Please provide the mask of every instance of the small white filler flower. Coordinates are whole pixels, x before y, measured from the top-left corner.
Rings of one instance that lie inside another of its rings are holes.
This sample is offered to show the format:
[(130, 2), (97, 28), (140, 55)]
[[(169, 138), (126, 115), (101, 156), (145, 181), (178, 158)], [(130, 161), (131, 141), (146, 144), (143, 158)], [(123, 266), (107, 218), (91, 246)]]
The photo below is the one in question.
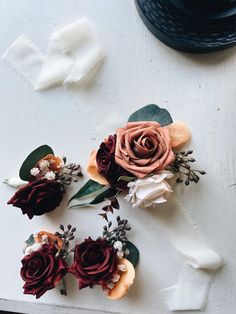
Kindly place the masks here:
[(39, 166), (40, 170), (43, 171), (48, 170), (46, 169), (50, 167), (50, 162), (47, 160), (44, 159), (40, 161)]
[(115, 249), (119, 250), (117, 251), (122, 251), (123, 245), (121, 241), (115, 241), (113, 245)]
[(35, 167), (30, 170), (30, 174), (33, 176), (37, 176), (40, 172), (41, 171), (37, 168)]
[(56, 175), (55, 174), (53, 171), (49, 171), (45, 173), (44, 177), (48, 180), (55, 180)]

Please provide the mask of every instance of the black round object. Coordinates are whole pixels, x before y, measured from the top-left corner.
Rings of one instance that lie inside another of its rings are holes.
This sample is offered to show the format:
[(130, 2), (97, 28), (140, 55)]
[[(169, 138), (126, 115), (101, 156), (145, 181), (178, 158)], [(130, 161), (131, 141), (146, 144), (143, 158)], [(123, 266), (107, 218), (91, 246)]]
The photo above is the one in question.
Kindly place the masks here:
[(236, 43), (236, 0), (135, 0), (136, 6), (139, 14), (145, 24), (152, 33), (159, 39), (167, 45), (178, 50), (195, 53), (201, 53), (217, 51), (225, 48), (234, 46)]

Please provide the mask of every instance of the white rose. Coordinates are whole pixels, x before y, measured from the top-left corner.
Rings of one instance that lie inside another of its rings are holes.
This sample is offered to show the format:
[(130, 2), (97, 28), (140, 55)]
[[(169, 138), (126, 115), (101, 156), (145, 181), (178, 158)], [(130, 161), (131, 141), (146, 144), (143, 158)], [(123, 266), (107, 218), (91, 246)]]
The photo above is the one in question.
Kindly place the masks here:
[(145, 207), (154, 206), (160, 203), (166, 202), (169, 195), (173, 192), (170, 186), (165, 179), (169, 179), (173, 177), (172, 172), (164, 170), (158, 174), (153, 176), (140, 179), (136, 179), (128, 184), (129, 192), (125, 199), (133, 204), (133, 208), (140, 206)]

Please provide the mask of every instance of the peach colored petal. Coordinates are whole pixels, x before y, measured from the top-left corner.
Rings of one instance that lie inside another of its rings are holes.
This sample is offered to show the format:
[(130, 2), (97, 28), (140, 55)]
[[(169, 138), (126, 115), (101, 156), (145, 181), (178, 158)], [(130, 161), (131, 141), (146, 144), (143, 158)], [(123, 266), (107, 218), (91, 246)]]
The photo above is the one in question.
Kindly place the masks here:
[(124, 258), (122, 258), (119, 262), (119, 264), (125, 265), (127, 271), (119, 273), (120, 274), (120, 278), (118, 282), (115, 284), (114, 288), (110, 290), (107, 297), (110, 299), (115, 300), (119, 299), (125, 296), (127, 293), (130, 287), (133, 283), (135, 278), (135, 270), (131, 262)]
[(90, 178), (95, 181), (102, 185), (109, 185), (108, 181), (101, 175), (98, 171), (97, 165), (96, 158), (97, 151), (95, 150), (94, 149), (91, 153), (88, 163), (87, 168), (87, 172)]
[(63, 243), (62, 239), (51, 233), (44, 231), (40, 231), (37, 235), (37, 237), (35, 237), (35, 242), (37, 243), (42, 241), (42, 237), (43, 235), (47, 235), (49, 243), (49, 244), (53, 244), (57, 243), (57, 245), (60, 249), (63, 245)]
[(53, 171), (56, 171), (60, 169), (61, 165), (62, 162), (63, 164), (63, 160), (59, 157), (57, 157), (52, 154), (49, 154), (47, 155), (38, 161), (36, 165), (34, 166), (37, 167), (42, 160), (53, 161), (53, 163), (51, 163), (49, 169)]
[(166, 127), (169, 131), (170, 136), (171, 140), (171, 144), (172, 148), (178, 149), (182, 149), (185, 144), (189, 141), (191, 137), (191, 133), (187, 125), (183, 122), (176, 122), (171, 124)]

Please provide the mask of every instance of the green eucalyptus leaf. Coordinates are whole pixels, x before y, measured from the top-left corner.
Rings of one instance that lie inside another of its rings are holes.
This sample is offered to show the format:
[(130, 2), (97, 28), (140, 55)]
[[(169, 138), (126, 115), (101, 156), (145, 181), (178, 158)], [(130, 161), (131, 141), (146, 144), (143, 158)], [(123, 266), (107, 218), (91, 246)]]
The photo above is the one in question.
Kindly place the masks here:
[(114, 188), (110, 188), (112, 187), (107, 186), (106, 189), (96, 196), (92, 201), (85, 203), (77, 204), (70, 207), (70, 208), (81, 207), (91, 206), (97, 204), (101, 203), (102, 202), (106, 199), (115, 196), (117, 194), (117, 190)]
[(162, 108), (161, 109), (158, 105), (152, 104), (150, 104), (136, 111), (129, 117), (128, 122), (145, 121), (155, 121), (159, 123), (160, 123), (161, 126), (165, 126), (171, 124), (173, 121), (170, 114), (166, 109)]
[(136, 179), (136, 177), (126, 176), (120, 176), (118, 179), (118, 181), (122, 181), (129, 182), (134, 181), (132, 180)]
[(139, 256), (140, 254), (138, 249), (137, 248), (132, 242), (128, 241), (126, 246), (127, 247), (125, 248), (129, 250), (129, 254), (126, 256), (126, 260), (127, 259), (133, 264), (134, 268), (135, 268), (139, 260)]
[(71, 198), (68, 203), (69, 204), (72, 200), (81, 198), (87, 196), (88, 196), (99, 191), (100, 190), (105, 189), (103, 188), (107, 186), (105, 186), (98, 183), (90, 179), (90, 180), (87, 181), (77, 193), (73, 196)]
[(30, 176), (30, 170), (36, 165), (38, 161), (47, 155), (50, 154), (54, 155), (52, 148), (47, 145), (42, 145), (36, 149), (26, 158), (21, 167), (19, 173), (20, 178), (25, 181), (28, 181)]
[(27, 247), (33, 245), (35, 242), (34, 236), (32, 233), (30, 236), (25, 242), (27, 246)]

